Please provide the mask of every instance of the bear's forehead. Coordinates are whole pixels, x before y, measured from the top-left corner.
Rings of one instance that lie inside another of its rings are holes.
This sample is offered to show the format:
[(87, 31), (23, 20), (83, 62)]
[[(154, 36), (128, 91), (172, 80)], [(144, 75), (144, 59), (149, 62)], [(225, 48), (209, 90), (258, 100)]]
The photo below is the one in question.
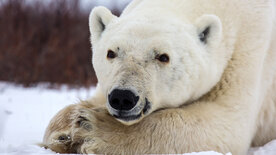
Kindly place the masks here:
[(150, 19), (146, 18), (138, 19), (134, 19), (122, 18), (110, 25), (109, 30), (110, 34), (116, 35), (124, 35), (130, 37), (138, 37), (142, 39), (146, 38), (150, 38), (155, 36), (164, 37), (171, 37), (171, 35), (175, 36), (177, 34), (185, 32), (190, 32), (191, 28), (191, 24), (186, 24), (182, 22), (170, 20), (170, 22), (167, 21), (169, 20), (159, 19)]
[(153, 51), (157, 51), (159, 52), (164, 51), (162, 52), (168, 51), (172, 48), (172, 44), (168, 40), (160, 38), (161, 37), (150, 37), (142, 39), (137, 37), (118, 36), (114, 36), (111, 40), (101, 42), (106, 46), (102, 46), (109, 49), (114, 49), (122, 51), (129, 53), (129, 52), (148, 53), (152, 53)]
[(114, 32), (118, 34), (119, 35), (124, 35), (130, 37), (128, 36), (135, 37), (144, 38), (148, 38), (153, 37), (159, 35), (167, 35), (171, 32), (168, 31), (167, 32), (165, 27), (156, 27), (151, 24), (147, 23), (132, 22), (128, 22), (130, 23), (120, 24), (116, 27), (118, 28), (111, 28), (112, 33)]
[(116, 49), (118, 47), (127, 51), (151, 51), (155, 50), (160, 51), (170, 51), (174, 47), (178, 47), (179, 38), (184, 42), (192, 37), (184, 37), (191, 34), (191, 25), (187, 24), (188, 26), (185, 25), (181, 27), (176, 25), (178, 23), (159, 23), (159, 25), (156, 25), (155, 21), (149, 20), (132, 20), (120, 19), (114, 22), (109, 25), (106, 32), (104, 32), (101, 43), (102, 43), (103, 47), (108, 48)]

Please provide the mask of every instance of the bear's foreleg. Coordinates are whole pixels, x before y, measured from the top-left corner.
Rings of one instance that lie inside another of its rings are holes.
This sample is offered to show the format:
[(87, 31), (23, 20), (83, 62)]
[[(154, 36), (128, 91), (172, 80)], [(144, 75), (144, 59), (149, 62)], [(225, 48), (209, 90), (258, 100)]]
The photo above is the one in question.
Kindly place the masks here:
[(72, 128), (72, 140), (76, 142), (82, 141), (83, 142), (79, 149), (79, 153), (94, 153), (117, 154), (137, 154), (160, 153), (182, 153), (213, 150), (224, 153), (231, 152), (234, 154), (245, 154), (249, 146), (248, 141), (249, 133), (243, 131), (244, 128), (247, 128), (246, 124), (241, 123), (240, 118), (235, 116), (235, 108), (229, 108), (211, 103), (194, 103), (196, 104), (183, 108), (167, 109), (156, 112), (145, 118), (140, 122), (131, 126), (126, 126), (115, 120), (104, 108), (90, 109), (80, 109), (78, 119), (76, 119)]

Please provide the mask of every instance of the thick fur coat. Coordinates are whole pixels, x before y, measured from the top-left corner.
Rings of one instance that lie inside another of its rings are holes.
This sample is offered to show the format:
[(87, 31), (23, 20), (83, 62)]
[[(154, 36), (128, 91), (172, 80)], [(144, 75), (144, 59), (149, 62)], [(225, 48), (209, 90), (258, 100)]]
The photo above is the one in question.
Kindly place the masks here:
[[(75, 153), (137, 154), (154, 153), (181, 153), (213, 150), (224, 153), (231, 152), (235, 155), (241, 155), (246, 154), (250, 146), (260, 146), (276, 138), (276, 45), (275, 0), (257, 0), (253, 1), (237, 0), (224, 1), (215, 0), (133, 0), (120, 17), (113, 16), (110, 11), (103, 7), (96, 7), (91, 13), (89, 20), (93, 50), (93, 63), (98, 79), (97, 93), (90, 100), (67, 107), (58, 113), (51, 121), (45, 134), (43, 145), (58, 152)], [(130, 90), (140, 98), (126, 116), (118, 117), (118, 112), (110, 103), (109, 95), (114, 89)]]

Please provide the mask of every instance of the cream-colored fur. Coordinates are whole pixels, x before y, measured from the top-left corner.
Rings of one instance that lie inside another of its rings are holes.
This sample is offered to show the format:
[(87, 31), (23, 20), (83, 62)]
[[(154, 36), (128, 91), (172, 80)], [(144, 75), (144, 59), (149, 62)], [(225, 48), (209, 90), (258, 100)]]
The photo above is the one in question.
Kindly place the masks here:
[[(213, 150), (224, 153), (231, 152), (235, 155), (245, 154), (251, 145), (258, 146), (276, 138), (276, 45), (275, 0), (263, 0), (247, 1), (233, 0), (229, 1), (213, 0), (134, 0), (124, 11), (120, 18), (116, 17), (105, 8), (99, 7), (94, 9), (90, 16), (90, 30), (92, 34), (91, 40), (93, 45), (93, 63), (99, 82), (95, 96), (90, 100), (67, 107), (56, 115), (51, 121), (44, 138), (44, 145), (59, 152), (97, 153), (116, 154), (172, 153), (180, 153)], [(141, 97), (137, 105), (145, 106), (145, 99), (149, 100), (151, 108), (147, 113), (141, 112), (142, 116), (138, 120), (130, 121), (116, 120), (110, 115), (113, 111), (108, 105), (107, 96), (114, 88), (131, 89)], [(155, 59), (157, 55), (165, 53), (171, 58), (168, 63), (162, 63)], [(208, 26), (210, 30), (206, 42), (200, 41), (201, 34)], [(106, 58), (107, 50), (112, 50), (116, 53), (117, 57), (111, 60)], [(65, 135), (65, 139), (59, 135)]]

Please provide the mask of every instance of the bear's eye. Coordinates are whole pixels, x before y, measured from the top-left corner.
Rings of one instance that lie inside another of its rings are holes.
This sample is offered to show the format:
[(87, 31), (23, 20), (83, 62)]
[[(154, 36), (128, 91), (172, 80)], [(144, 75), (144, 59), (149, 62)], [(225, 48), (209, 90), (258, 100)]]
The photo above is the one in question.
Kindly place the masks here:
[(167, 63), (169, 62), (169, 56), (166, 54), (161, 54), (163, 55), (158, 55), (157, 54), (156, 59), (160, 61), (160, 62)]
[(113, 59), (117, 56), (115, 52), (111, 50), (108, 50), (107, 54), (107, 58), (112, 59)]

